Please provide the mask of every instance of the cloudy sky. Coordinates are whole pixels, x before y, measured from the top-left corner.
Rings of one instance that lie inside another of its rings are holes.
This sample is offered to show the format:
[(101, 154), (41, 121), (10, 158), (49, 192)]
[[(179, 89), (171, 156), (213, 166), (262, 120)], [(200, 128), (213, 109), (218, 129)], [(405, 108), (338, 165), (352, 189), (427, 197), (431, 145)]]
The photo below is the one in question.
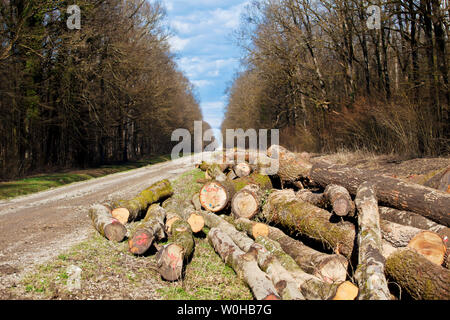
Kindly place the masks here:
[(222, 123), (226, 101), (225, 90), (230, 84), (236, 71), (239, 67), (239, 49), (235, 44), (231, 34), (239, 26), (240, 16), (249, 1), (237, 0), (163, 0), (167, 10), (169, 23), (174, 34), (170, 41), (171, 47), (177, 55), (177, 61), (180, 68), (197, 88), (204, 118), (213, 128), (218, 129)]

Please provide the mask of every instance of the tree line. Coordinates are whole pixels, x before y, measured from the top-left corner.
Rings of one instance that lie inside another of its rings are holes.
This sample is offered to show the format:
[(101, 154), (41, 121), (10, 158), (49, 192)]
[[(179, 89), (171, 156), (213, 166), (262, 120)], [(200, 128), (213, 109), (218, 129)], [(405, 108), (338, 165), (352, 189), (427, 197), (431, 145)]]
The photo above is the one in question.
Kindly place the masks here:
[[(431, 156), (448, 154), (450, 150), (449, 91), (449, 21), (450, 8), (447, 0), (362, 1), (358, 0), (263, 0), (252, 2), (243, 16), (241, 26), (236, 33), (236, 38), (244, 53), (242, 58), (244, 71), (238, 73), (228, 91), (228, 104), (222, 129), (240, 127), (245, 128), (281, 128), (281, 143), (293, 149), (321, 152), (362, 149), (379, 153), (397, 153), (409, 156)], [(368, 20), (373, 19), (375, 13), (367, 9), (373, 4), (380, 8), (380, 28), (371, 28)]]
[[(170, 34), (165, 18), (165, 11), (161, 3), (156, 1), (136, 0), (90, 0), (64, 1), (42, 0), (2, 0), (0, 7), (0, 178), (11, 178), (46, 168), (63, 167), (85, 167), (120, 161), (128, 161), (151, 155), (169, 153), (176, 142), (171, 142), (171, 132), (177, 128), (188, 128), (192, 133), (195, 120), (203, 120), (195, 90), (187, 78), (177, 68), (167, 40)], [(68, 29), (67, 20), (71, 17), (66, 8), (75, 3), (81, 9), (81, 30)]]

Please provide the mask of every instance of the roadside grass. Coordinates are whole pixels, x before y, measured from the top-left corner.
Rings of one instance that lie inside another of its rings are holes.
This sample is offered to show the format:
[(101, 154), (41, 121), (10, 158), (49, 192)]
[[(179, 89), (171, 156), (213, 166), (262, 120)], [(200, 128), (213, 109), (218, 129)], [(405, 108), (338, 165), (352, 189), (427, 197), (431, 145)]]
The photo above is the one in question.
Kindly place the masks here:
[[(115, 243), (107, 240), (92, 230), (92, 235), (86, 240), (76, 245), (26, 274), (21, 281), (11, 292), (16, 297), (20, 299), (94, 299), (107, 300), (122, 299), (126, 300), (133, 299), (194, 300), (252, 300), (252, 294), (245, 282), (241, 280), (231, 268), (225, 265), (208, 242), (207, 238), (205, 233), (195, 237), (195, 250), (191, 260), (186, 266), (183, 280), (176, 282), (169, 282), (163, 281), (157, 271), (156, 248), (151, 248), (148, 254), (141, 256), (135, 256), (128, 252), (128, 242)], [(172, 184), (174, 189), (174, 197), (190, 197), (202, 187), (196, 180), (204, 178), (204, 174), (199, 168), (179, 176)], [(67, 269), (72, 265), (82, 268), (81, 290), (70, 292), (67, 286), (68, 278)], [(127, 225), (129, 235), (136, 229), (138, 222)]]
[(162, 156), (157, 156), (142, 160), (119, 165), (105, 165), (98, 168), (95, 168), (83, 170), (73, 170), (69, 172), (65, 172), (50, 174), (43, 174), (14, 181), (0, 182), (0, 200), (26, 195), (77, 182), (84, 181), (105, 176), (116, 173), (140, 168), (146, 166), (168, 161), (170, 160), (170, 155), (166, 155)]

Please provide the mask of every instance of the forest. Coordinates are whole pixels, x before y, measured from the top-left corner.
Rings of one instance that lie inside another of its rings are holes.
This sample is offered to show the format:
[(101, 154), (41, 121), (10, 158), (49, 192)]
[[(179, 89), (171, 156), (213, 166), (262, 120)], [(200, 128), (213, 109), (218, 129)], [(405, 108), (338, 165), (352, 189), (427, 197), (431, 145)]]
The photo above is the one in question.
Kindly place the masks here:
[(0, 8), (0, 178), (5, 179), (21, 176), (46, 168), (82, 168), (116, 162), (124, 162), (156, 154), (169, 154), (175, 142), (171, 142), (171, 132), (177, 128), (186, 128), (193, 132), (194, 120), (202, 120), (202, 115), (193, 85), (177, 67), (168, 43), (170, 31), (167, 26), (165, 9), (160, 2), (136, 0), (103, 0), (75, 1), (81, 12), (81, 29), (69, 29), (67, 22), (71, 15), (67, 9), (74, 1), (34, 0), (1, 0)]
[[(449, 91), (449, 4), (447, 0), (362, 1), (358, 0), (264, 0), (251, 2), (241, 20), (241, 26), (234, 36), (242, 51), (242, 71), (236, 75), (228, 91), (228, 104), (222, 130), (229, 128), (275, 128), (281, 131), (281, 143), (292, 150), (315, 152), (333, 152), (341, 150), (364, 150), (369, 152), (395, 154), (410, 157), (418, 157), (447, 155), (450, 150)], [(376, 13), (367, 9), (372, 5), (378, 6), (380, 25), (371, 29), (370, 21)]]

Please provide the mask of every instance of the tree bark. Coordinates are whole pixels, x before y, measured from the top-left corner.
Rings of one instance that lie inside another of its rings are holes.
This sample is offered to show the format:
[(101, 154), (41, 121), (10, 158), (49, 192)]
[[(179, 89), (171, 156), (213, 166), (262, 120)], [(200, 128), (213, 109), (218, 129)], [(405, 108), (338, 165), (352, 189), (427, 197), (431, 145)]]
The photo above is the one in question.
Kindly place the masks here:
[(390, 300), (390, 294), (384, 272), (384, 265), (385, 261), (382, 255), (382, 241), (378, 208), (378, 202), (376, 198), (376, 193), (372, 184), (366, 182), (361, 185), (357, 192), (355, 201), (358, 211), (358, 224), (359, 228), (358, 237), (358, 266), (355, 275), (360, 291), (358, 300)]
[(235, 224), (238, 229), (247, 232), (247, 234), (256, 239), (260, 236), (268, 238), (279, 243), (281, 247), (304, 271), (317, 277), (328, 283), (341, 282), (346, 280), (347, 276), (348, 260), (341, 255), (333, 254), (332, 255), (319, 252), (305, 245), (300, 241), (293, 239), (277, 228), (243, 218), (235, 220)]
[(266, 273), (265, 273), (259, 268), (256, 260), (255, 253), (251, 252), (246, 253), (240, 249), (226, 233), (217, 228), (212, 228), (208, 234), (208, 238), (211, 244), (222, 259), (228, 266), (232, 267), (239, 277), (245, 281), (248, 284), (257, 300), (281, 300), (272, 282)]
[[(148, 206), (154, 203), (165, 199), (173, 195), (173, 190), (171, 184), (168, 180), (164, 180), (157, 182), (148, 188), (144, 190), (138, 195), (134, 198), (130, 200), (122, 200), (114, 202), (111, 206), (115, 209), (121, 208), (127, 210), (129, 214), (127, 220), (131, 222), (139, 219), (140, 215), (147, 210)], [(121, 214), (120, 218), (125, 219), (123, 214)]]
[(405, 226), (395, 223), (389, 221), (381, 220), (380, 223), (382, 235), (383, 239), (389, 242), (395, 247), (406, 247), (413, 237), (423, 231), (420, 229), (408, 226)]
[(276, 145), (274, 145), (269, 148), (267, 152), (268, 156), (279, 161), (279, 166), (278, 175), (283, 183), (286, 182), (294, 182), (298, 180), (307, 176), (312, 166), (310, 162), (294, 154), (288, 150), (283, 147)]
[(311, 239), (323, 244), (325, 248), (331, 249), (342, 254), (349, 259), (353, 250), (355, 235), (355, 226), (348, 222), (331, 223), (330, 219), (332, 215), (327, 211), (312, 205), (297, 198), (292, 190), (285, 190), (283, 191), (274, 191), (267, 200), (260, 217), (270, 223), (276, 223), (287, 230), (291, 233), (298, 233)]
[(332, 208), (334, 213), (339, 216), (354, 216), (355, 212), (355, 206), (349, 193), (348, 190), (341, 186), (332, 184), (327, 186), (324, 192), (324, 196), (330, 204)]
[(307, 189), (299, 190), (296, 194), (298, 198), (304, 201), (321, 208), (325, 208), (327, 205), (327, 200), (324, 194), (322, 193), (314, 193)]
[(145, 253), (150, 247), (155, 239), (160, 240), (164, 239), (166, 235), (164, 230), (165, 226), (164, 224), (166, 216), (166, 212), (159, 204), (155, 204), (150, 206), (144, 219), (143, 218), (143, 222), (138, 225), (135, 231), (129, 241), (129, 251), (136, 255), (141, 255)]
[(241, 178), (249, 176), (251, 174), (252, 170), (249, 164), (248, 164), (244, 162), (238, 164), (233, 167), (233, 170), (238, 177)]
[(167, 231), (170, 232), (172, 223), (178, 219), (182, 219), (189, 223), (190, 226), (193, 233), (198, 233), (203, 230), (204, 224), (204, 220), (199, 214), (192, 203), (186, 199), (181, 199), (173, 197), (165, 201), (162, 206), (167, 211), (166, 228)]
[(417, 300), (450, 300), (450, 271), (429, 261), (424, 257), (410, 248), (403, 248), (396, 251), (387, 258), (386, 265), (386, 275), (398, 284), (413, 298)]
[(123, 240), (127, 233), (127, 229), (116, 219), (112, 217), (110, 209), (105, 206), (101, 205), (93, 205), (89, 211), (89, 215), (95, 228), (101, 235), (105, 237), (109, 240), (119, 242)]
[(377, 197), (381, 204), (401, 210), (411, 211), (421, 215), (448, 227), (450, 226), (450, 216), (448, 209), (450, 206), (450, 195), (431, 188), (389, 177), (365, 172), (359, 169), (346, 166), (332, 165), (325, 163), (316, 163), (311, 170), (309, 177), (315, 182), (325, 187), (330, 184), (339, 184), (346, 188), (351, 194), (355, 195), (359, 186), (366, 181), (371, 181), (374, 185), (377, 191)]

